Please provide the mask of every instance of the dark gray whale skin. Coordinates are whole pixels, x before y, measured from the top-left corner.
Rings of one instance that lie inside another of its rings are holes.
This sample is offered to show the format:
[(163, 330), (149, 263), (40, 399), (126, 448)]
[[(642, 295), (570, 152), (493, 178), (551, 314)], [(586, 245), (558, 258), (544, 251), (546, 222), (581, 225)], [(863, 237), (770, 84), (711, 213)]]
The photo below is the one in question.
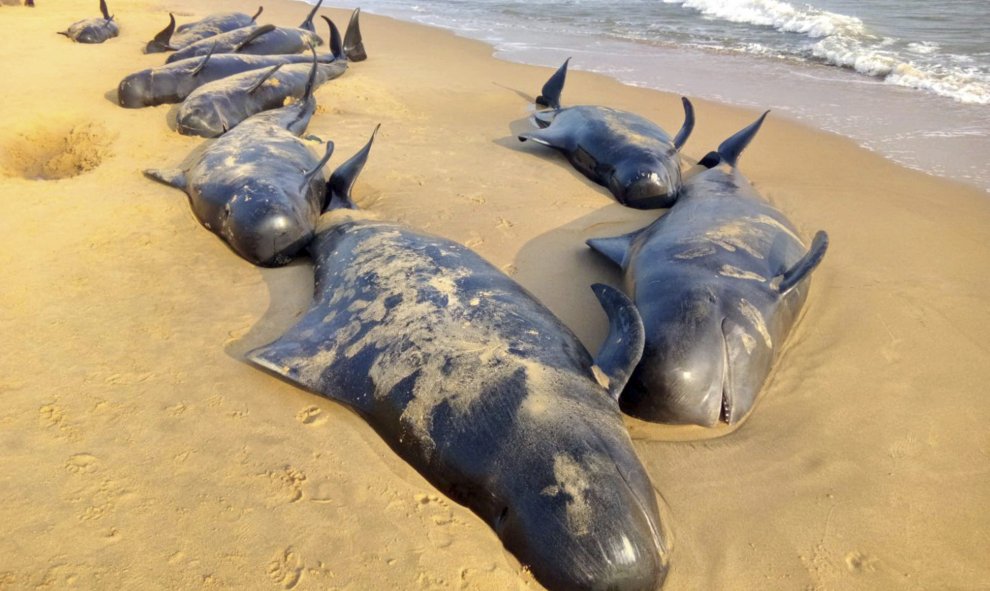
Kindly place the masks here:
[(257, 55), (274, 55), (299, 53), (323, 44), (323, 39), (316, 33), (313, 18), (322, 1), (316, 4), (301, 25), (297, 28), (266, 25), (259, 27), (248, 26), (206, 38), (186, 46), (172, 54), (166, 60), (166, 64), (181, 60), (213, 53), (239, 53)]
[(99, 44), (119, 35), (119, 28), (113, 17), (109, 13), (105, 0), (100, 0), (100, 9), (103, 17), (85, 19), (74, 23), (65, 31), (57, 32), (79, 43), (92, 44)]
[(392, 448), (442, 492), (476, 512), (544, 586), (553, 591), (597, 590), (650, 591), (660, 588), (667, 569), (667, 552), (653, 490), (626, 431), (612, 394), (620, 390), (641, 351), (641, 325), (629, 299), (607, 285), (594, 287), (610, 318), (610, 334), (597, 358), (591, 356), (573, 333), (521, 286), (465, 246), (354, 210), (349, 194), (355, 174), (354, 158), (332, 174), (330, 211), (324, 212), (309, 250), (315, 266), (316, 289), (310, 310), (278, 340), (247, 354), (250, 361), (296, 384), (344, 404), (364, 418)]
[(304, 94), (311, 71), (315, 72), (315, 88), (343, 74), (346, 69), (346, 61), (327, 63), (277, 65), (265, 70), (248, 71), (206, 84), (192, 91), (179, 107), (177, 118), (177, 130), (183, 135), (198, 135), (202, 137), (217, 137), (236, 127), (240, 122), (257, 113), (282, 106), (288, 98), (299, 98)]
[[(224, 53), (212, 54), (199, 58), (191, 58), (140, 71), (125, 77), (118, 86), (118, 101), (121, 106), (135, 108), (182, 102), (196, 89), (206, 84), (248, 71), (288, 64), (312, 62), (312, 57), (304, 54), (265, 56)], [(347, 68), (347, 62), (342, 60), (342, 54), (340, 37), (334, 24), (327, 19), (331, 32), (331, 52), (318, 57), (318, 61), (327, 64), (335, 62), (342, 73)]]
[(636, 114), (601, 106), (561, 107), (560, 98), (567, 70), (569, 58), (545, 84), (536, 104), (551, 108), (536, 114), (536, 122), (543, 129), (518, 135), (520, 141), (530, 140), (559, 150), (577, 170), (596, 183), (609, 189), (619, 203), (637, 209), (667, 208), (676, 200), (681, 183), (679, 150), (689, 137), (694, 125), (693, 107), (688, 99), (682, 98), (686, 119), (674, 140), (659, 126)]
[(204, 226), (222, 238), (243, 258), (256, 265), (269, 267), (285, 265), (309, 243), (325, 201), (325, 184), (321, 170), (332, 152), (333, 144), (328, 142), (325, 156), (319, 162), (300, 138), (317, 107), (310, 88), (302, 100), (291, 105), (255, 115), (208, 146), (187, 169), (145, 170), (147, 176), (185, 191), (196, 216)]
[(624, 412), (644, 420), (669, 423), (691, 423), (711, 427), (721, 421), (732, 425), (744, 419), (752, 409), (773, 364), (808, 295), (810, 275), (824, 255), (829, 241), (825, 232), (818, 232), (807, 250), (794, 227), (781, 212), (764, 200), (734, 167), (739, 154), (761, 125), (764, 117), (734, 136), (701, 161), (706, 169), (686, 181), (679, 201), (663, 216), (641, 231), (620, 237), (588, 240), (588, 245), (622, 267), (625, 287), (641, 312), (646, 332), (645, 353), (619, 401)]
[(263, 11), (263, 7), (259, 7), (255, 15), (251, 16), (240, 12), (216, 13), (194, 22), (184, 24), (176, 28), (175, 16), (169, 13), (170, 21), (169, 25), (155, 36), (145, 47), (145, 53), (159, 53), (169, 51), (176, 51), (203, 39), (244, 27), (252, 26)]

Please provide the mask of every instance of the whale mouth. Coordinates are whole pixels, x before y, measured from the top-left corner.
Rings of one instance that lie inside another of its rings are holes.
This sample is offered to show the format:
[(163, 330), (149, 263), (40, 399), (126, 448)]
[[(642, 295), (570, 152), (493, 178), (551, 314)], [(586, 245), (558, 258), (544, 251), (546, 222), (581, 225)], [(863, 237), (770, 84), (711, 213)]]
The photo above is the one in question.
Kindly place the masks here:
[(720, 408), (719, 421), (726, 424), (731, 424), (732, 420), (732, 380), (730, 359), (726, 325), (727, 319), (723, 318), (721, 324), (723, 363), (721, 397), (721, 404)]

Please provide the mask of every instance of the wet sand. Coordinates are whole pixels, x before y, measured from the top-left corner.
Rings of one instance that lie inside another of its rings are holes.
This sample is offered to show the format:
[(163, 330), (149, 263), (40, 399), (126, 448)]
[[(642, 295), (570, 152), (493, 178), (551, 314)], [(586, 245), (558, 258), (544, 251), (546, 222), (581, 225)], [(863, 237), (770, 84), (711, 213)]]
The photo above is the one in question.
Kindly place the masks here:
[[(433, 589), (539, 589), (478, 517), (445, 498), (396, 456), (359, 417), (330, 401), (302, 391), (244, 363), (243, 353), (278, 336), (308, 307), (313, 273), (305, 259), (282, 269), (259, 269), (242, 260), (194, 219), (184, 194), (142, 177), (142, 168), (177, 166), (202, 140), (174, 133), (174, 106), (127, 110), (115, 105), (114, 90), (121, 77), (164, 60), (139, 51), (174, 11), (180, 23), (215, 10), (255, 11), (247, 2), (119, 0), (111, 6), (122, 35), (100, 46), (77, 45), (54, 33), (76, 20), (98, 15), (95, 1), (64, 0), (1, 9), (0, 164), (0, 489), (0, 589), (68, 588)], [(741, 161), (741, 168), (765, 196), (789, 216), (807, 240), (821, 227), (831, 234), (831, 250), (816, 274), (806, 311), (751, 419), (733, 433), (629, 424), (664, 506), (675, 543), (666, 589), (977, 589), (990, 587), (990, 447), (988, 279), (990, 202), (982, 191), (898, 167), (838, 136), (821, 133), (772, 115)], [(355, 194), (361, 208), (464, 243), (512, 275), (568, 323), (593, 351), (604, 336), (606, 323), (588, 286), (597, 280), (618, 284), (618, 276), (582, 243), (644, 226), (658, 214), (624, 210), (552, 152), (514, 139), (530, 122), (531, 100), (552, 71), (494, 60), (489, 47), (441, 31), (364, 14), (361, 21), (369, 58), (316, 92), (320, 108), (308, 131), (337, 145), (329, 170), (362, 145), (377, 122), (383, 127)], [(564, 100), (633, 110), (675, 132), (682, 118), (679, 97), (621, 85), (604, 77), (574, 71), (567, 81)], [(696, 100), (698, 124), (684, 151), (692, 160), (756, 117), (757, 113)], [(296, 26), (308, 7), (280, 0), (266, 3), (262, 22)], [(321, 10), (343, 27), (349, 11)]]

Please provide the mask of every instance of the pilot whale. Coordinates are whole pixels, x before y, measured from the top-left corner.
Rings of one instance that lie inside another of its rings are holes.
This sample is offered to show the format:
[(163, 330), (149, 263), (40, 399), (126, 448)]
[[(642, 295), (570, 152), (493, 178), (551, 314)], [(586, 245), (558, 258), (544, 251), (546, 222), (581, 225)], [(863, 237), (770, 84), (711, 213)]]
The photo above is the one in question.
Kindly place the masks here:
[(259, 6), (258, 10), (253, 16), (238, 12), (212, 14), (197, 21), (184, 24), (176, 28), (176, 22), (173, 14), (169, 14), (170, 21), (166, 28), (159, 32), (145, 47), (144, 53), (158, 53), (178, 50), (203, 39), (244, 27), (252, 26), (263, 11), (263, 7)]
[[(118, 85), (118, 101), (121, 106), (135, 108), (182, 102), (196, 89), (206, 84), (248, 71), (289, 64), (311, 62), (311, 56), (304, 54), (276, 55), (248, 55), (233, 53), (215, 54), (211, 52), (200, 58), (191, 58), (143, 70), (127, 76)], [(330, 53), (318, 56), (320, 63), (336, 63), (341, 75), (347, 67), (347, 62), (343, 60), (340, 37), (335, 25), (324, 16), (331, 30)]]
[(776, 358), (796, 321), (808, 294), (811, 273), (824, 257), (829, 242), (826, 232), (818, 231), (807, 249), (789, 220), (756, 192), (736, 168), (738, 157), (762, 125), (766, 113), (754, 123), (731, 137), (700, 161), (702, 171), (686, 181), (680, 198), (666, 214), (642, 230), (619, 237), (587, 240), (588, 245), (622, 268), (625, 287), (641, 313), (647, 334), (644, 354), (620, 400), (623, 411), (647, 421), (715, 426), (719, 421), (733, 425), (744, 419), (753, 407)]
[(546, 82), (536, 104), (550, 108), (535, 114), (536, 124), (543, 129), (519, 134), (519, 141), (529, 140), (561, 151), (575, 168), (594, 182), (609, 189), (619, 203), (637, 209), (667, 208), (676, 200), (681, 184), (681, 176), (679, 150), (691, 134), (694, 124), (694, 108), (688, 98), (682, 98), (685, 115), (684, 123), (675, 138), (671, 139), (665, 131), (652, 122), (636, 114), (601, 106), (584, 106), (562, 107), (560, 100), (570, 58)]
[(317, 71), (314, 64), (304, 96), (298, 102), (252, 116), (203, 150), (188, 169), (152, 169), (144, 171), (147, 176), (185, 191), (196, 216), (204, 226), (222, 238), (243, 258), (258, 266), (279, 266), (287, 264), (312, 238), (315, 225), (325, 202), (325, 184), (321, 170), (332, 154), (333, 144), (328, 142), (323, 160), (317, 160), (300, 136), (307, 127), (317, 105), (312, 95)]
[(619, 291), (601, 284), (593, 287), (610, 320), (609, 337), (594, 358), (566, 326), (516, 282), (463, 245), (379, 219), (355, 208), (350, 191), (367, 157), (371, 141), (354, 157), (336, 170), (328, 183), (330, 200), (309, 250), (315, 266), (316, 286), (310, 309), (279, 340), (248, 353), (248, 360), (298, 385), (342, 403), (360, 415), (403, 458), (446, 495), (476, 512), (539, 582), (552, 591), (605, 590), (642, 591), (659, 589), (667, 571), (668, 552), (653, 488), (633, 448), (615, 400), (642, 351), (642, 326), (631, 302)]
[(110, 38), (117, 37), (119, 33), (119, 28), (113, 16), (109, 14), (106, 0), (100, 0), (100, 8), (103, 18), (90, 18), (75, 22), (65, 31), (57, 32), (79, 43), (94, 44), (102, 43)]

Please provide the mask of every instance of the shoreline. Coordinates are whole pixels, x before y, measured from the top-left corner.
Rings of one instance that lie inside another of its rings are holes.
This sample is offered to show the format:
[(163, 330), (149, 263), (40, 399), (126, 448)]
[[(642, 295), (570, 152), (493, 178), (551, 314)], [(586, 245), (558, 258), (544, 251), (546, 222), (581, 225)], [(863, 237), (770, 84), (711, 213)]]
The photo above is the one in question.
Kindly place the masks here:
[[(944, 179), (969, 184), (990, 194), (990, 175), (979, 155), (990, 150), (990, 126), (983, 115), (987, 105), (966, 104), (918, 89), (905, 88), (838, 66), (794, 59), (777, 59), (737, 52), (659, 44), (628, 39), (587, 38), (576, 33), (550, 32), (538, 42), (532, 41), (532, 31), (518, 33), (507, 31), (505, 22), (497, 32), (475, 29), (460, 31), (448, 23), (418, 12), (368, 12), (446, 31), (491, 45), (494, 57), (523, 65), (556, 67), (567, 57), (574, 57), (571, 68), (609, 76), (622, 84), (702, 98), (746, 109), (771, 108), (817, 130), (846, 137), (900, 165)], [(295, 0), (311, 6), (310, 0)]]
[[(164, 60), (139, 50), (175, 14), (180, 23), (208, 10), (195, 0), (117, 0), (122, 36), (99, 46), (73, 45), (53, 31), (95, 12), (90, 0), (65, 0), (56, 6), (2, 10), (12, 24), (0, 47), (11, 74), (1, 93), (0, 127), (0, 262), (6, 275), (0, 294), (0, 394), (0, 450), (6, 461), (0, 480), (0, 519), (9, 533), (0, 543), (0, 589), (58, 587), (326, 589), (539, 589), (484, 522), (445, 497), (396, 456), (361, 419), (339, 405), (281, 382), (244, 362), (243, 353), (280, 335), (309, 304), (313, 274), (306, 259), (280, 269), (256, 269), (196, 223), (183, 193), (143, 178), (143, 168), (176, 166), (203, 141), (169, 130), (170, 105), (132, 111), (115, 105), (111, 92), (123, 76)], [(739, 163), (741, 171), (808, 239), (821, 227), (831, 234), (831, 248), (814, 277), (803, 320), (793, 333), (754, 413), (736, 432), (720, 437), (696, 428), (631, 426), (638, 452), (658, 492), (673, 539), (672, 567), (664, 589), (881, 589), (976, 588), (990, 584), (983, 550), (990, 541), (990, 491), (984, 482), (990, 449), (985, 391), (990, 278), (978, 272), (990, 262), (990, 200), (977, 188), (902, 168), (848, 140), (772, 114)], [(425, 26), (362, 13), (362, 30), (369, 57), (317, 91), (318, 113), (307, 132), (337, 144), (328, 172), (363, 145), (377, 122), (383, 125), (355, 192), (359, 207), (470, 246), (537, 296), (594, 351), (605, 334), (605, 320), (588, 286), (596, 281), (617, 285), (616, 273), (584, 246), (584, 239), (630, 231), (648, 224), (658, 213), (625, 210), (553, 153), (514, 139), (530, 122), (532, 98), (553, 70), (495, 59), (490, 45)], [(577, 70), (567, 76), (567, 100), (631, 110), (676, 131), (682, 116), (679, 97)], [(693, 98), (699, 122), (684, 150), (689, 164), (759, 113)], [(305, 11), (296, 0), (266, 1), (265, 22), (295, 26)], [(56, 155), (50, 174), (85, 173), (37, 181), (31, 163)], [(255, 3), (220, 0), (208, 9), (254, 12)], [(320, 9), (345, 24), (349, 10)]]

